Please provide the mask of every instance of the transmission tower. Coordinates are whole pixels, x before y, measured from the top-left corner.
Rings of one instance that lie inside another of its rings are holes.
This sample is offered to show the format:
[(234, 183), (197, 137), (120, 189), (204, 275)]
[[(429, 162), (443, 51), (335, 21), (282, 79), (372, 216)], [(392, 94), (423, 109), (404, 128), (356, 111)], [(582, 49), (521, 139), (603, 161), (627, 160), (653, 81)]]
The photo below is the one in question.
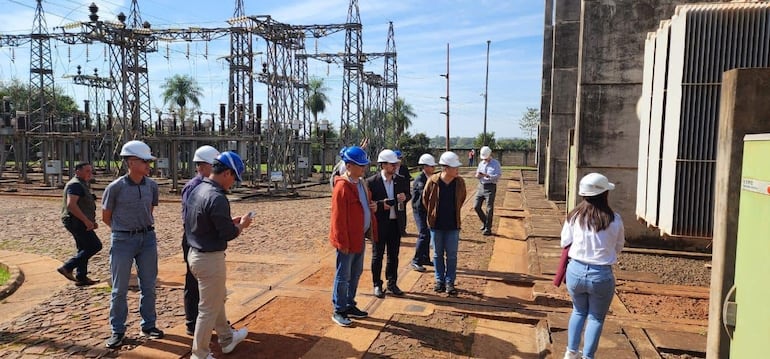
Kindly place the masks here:
[(341, 119), (340, 137), (344, 145), (357, 144), (361, 136), (361, 129), (359, 125), (359, 121), (361, 117), (362, 109), (360, 108), (362, 96), (362, 86), (363, 64), (365, 60), (362, 55), (362, 28), (359, 11), (358, 0), (350, 0), (345, 33), (345, 44), (343, 64), (342, 106)]
[[(50, 39), (42, 6), (42, 0), (37, 0), (30, 43), (30, 92), (31, 98), (28, 104), (28, 117), (29, 125), (28, 130), (38, 132), (45, 132), (53, 130), (53, 120), (56, 116), (55, 109), (55, 100), (54, 81), (50, 49)], [(32, 150), (38, 149), (42, 153), (43, 169), (48, 159), (45, 141), (36, 142), (32, 144)], [(25, 159), (22, 164), (21, 173), (23, 180), (27, 182), (26, 158), (30, 152), (24, 143), (24, 155)], [(36, 107), (32, 107), (32, 102), (36, 103)]]
[[(396, 114), (396, 102), (398, 98), (397, 63), (397, 55), (394, 34), (393, 23), (389, 22), (389, 27), (384, 60), (384, 119), (390, 118), (393, 119)], [(393, 121), (394, 131), (393, 145), (396, 145), (398, 138), (398, 130), (396, 121)]]
[(227, 117), (229, 129), (242, 128), (246, 118), (253, 121), (254, 98), (253, 89), (253, 56), (253, 35), (247, 23), (248, 19), (245, 15), (243, 0), (236, 0), (235, 10), (232, 18), (229, 22), (231, 26), (230, 39), (229, 74), (228, 93), (229, 97)]

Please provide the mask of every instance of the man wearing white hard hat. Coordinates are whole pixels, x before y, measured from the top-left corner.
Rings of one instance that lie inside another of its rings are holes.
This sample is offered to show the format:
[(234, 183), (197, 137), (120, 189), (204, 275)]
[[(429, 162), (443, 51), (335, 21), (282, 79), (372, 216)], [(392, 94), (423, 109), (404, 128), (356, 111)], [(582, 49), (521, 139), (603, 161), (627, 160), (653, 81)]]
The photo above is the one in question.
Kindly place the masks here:
[[(479, 183), (476, 194), (474, 208), (482, 224), (481, 232), (485, 235), (491, 235), (494, 209), (494, 205), (496, 194), (496, 186), (501, 174), (501, 167), (500, 162), (493, 158), (491, 148), (487, 146), (483, 146), (480, 150), (480, 159), (475, 176), (479, 179)], [(486, 201), (486, 214), (482, 207)]]
[(447, 151), (440, 156), (439, 163), (444, 166), (442, 172), (429, 177), (422, 195), (422, 202), (427, 212), (427, 223), (430, 229), (434, 253), (435, 284), (434, 291), (439, 292), (445, 292), (451, 296), (457, 295), (455, 284), (457, 264), (457, 256), (459, 245), (459, 234), (461, 227), (461, 209), (466, 197), (466, 186), (463, 178), (458, 175), (461, 164), (459, 157), (453, 152)]
[(422, 172), (417, 177), (414, 181), (412, 187), (412, 199), (413, 215), (418, 232), (418, 236), (415, 246), (415, 253), (410, 266), (415, 270), (421, 272), (425, 271), (424, 265), (434, 265), (430, 258), (430, 230), (427, 224), (427, 211), (425, 207), (422, 203), (422, 194), (428, 178), (434, 173), (436, 164), (433, 156), (426, 153), (419, 158), (418, 163), (422, 168)]
[[(194, 153), (193, 161), (196, 165), (196, 169), (197, 175), (185, 184), (181, 192), (182, 214), (182, 219), (184, 222), (185, 214), (185, 204), (192, 190), (200, 184), (204, 178), (208, 178), (212, 171), (212, 166), (215, 160), (220, 154), (217, 149), (209, 145), (205, 145), (198, 148)], [(183, 299), (184, 304), (186, 327), (186, 333), (192, 336), (195, 330), (195, 326), (198, 314), (199, 291), (197, 279), (192, 275), (188, 264), (185, 279)], [(182, 242), (183, 256), (185, 263), (188, 263), (188, 257), (189, 247), (183, 230)]]
[(128, 287), (132, 265), (136, 264), (140, 296), (139, 312), (142, 319), (139, 335), (155, 339), (163, 338), (164, 333), (156, 327), (156, 284), (158, 269), (157, 239), (155, 234), (153, 212), (158, 203), (159, 195), (157, 183), (148, 177), (150, 173), (150, 163), (156, 159), (151, 153), (150, 147), (142, 141), (132, 140), (123, 145), (120, 155), (127, 167), (127, 174), (116, 179), (105, 188), (102, 201), (102, 221), (111, 228), (110, 270), (111, 276), (111, 297), (109, 318), (112, 335), (105, 344), (109, 348), (118, 348), (122, 345), (126, 332), (126, 321), (128, 313), (127, 297)]
[(377, 203), (375, 214), (377, 219), (378, 241), (373, 244), (371, 268), (375, 297), (384, 298), (383, 281), (381, 277), (384, 255), (387, 249), (387, 259), (385, 269), (385, 278), (387, 282), (387, 290), (397, 296), (403, 295), (403, 291), (398, 287), (397, 282), (399, 265), (398, 261), (401, 239), (401, 233), (398, 223), (398, 216), (397, 211), (405, 210), (405, 202), (409, 201), (411, 196), (407, 179), (396, 175), (396, 165), (399, 161), (395, 152), (386, 148), (379, 153), (378, 160), (381, 170), (368, 178), (367, 183), (372, 195), (370, 199)]

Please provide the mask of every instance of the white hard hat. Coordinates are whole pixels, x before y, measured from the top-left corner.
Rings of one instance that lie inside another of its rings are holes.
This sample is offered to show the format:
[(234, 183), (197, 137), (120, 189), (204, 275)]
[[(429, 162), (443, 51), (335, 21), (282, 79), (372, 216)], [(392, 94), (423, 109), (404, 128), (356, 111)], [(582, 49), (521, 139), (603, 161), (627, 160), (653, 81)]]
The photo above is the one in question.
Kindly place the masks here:
[(218, 150), (213, 147), (209, 145), (205, 145), (200, 147), (195, 151), (194, 155), (193, 162), (204, 162), (209, 164), (213, 164), (213, 161), (221, 154)]
[(480, 150), (480, 158), (483, 159), (488, 159), (492, 153), (492, 152), (491, 148), (487, 146), (483, 146)]
[(580, 180), (579, 187), (579, 196), (589, 197), (598, 195), (615, 188), (614, 184), (609, 182), (607, 178), (603, 175), (598, 173), (589, 173)]
[(418, 161), (418, 165), (436, 166), (435, 158), (431, 155), (426, 153), (426, 154), (421, 155)]
[(448, 152), (445, 152), (440, 156), (439, 163), (446, 166), (453, 167), (460, 167), (462, 163), (461, 163), (459, 158), (458, 155), (453, 152), (449, 151), (446, 151)]
[(157, 157), (152, 156), (150, 148), (148, 145), (141, 141), (136, 140), (132, 140), (123, 145), (120, 155), (122, 157), (128, 157), (132, 156), (137, 157), (143, 160), (155, 160)]
[(384, 149), (386, 150), (383, 150), (379, 153), (377, 162), (380, 163), (398, 163), (399, 161), (395, 152), (389, 149)]

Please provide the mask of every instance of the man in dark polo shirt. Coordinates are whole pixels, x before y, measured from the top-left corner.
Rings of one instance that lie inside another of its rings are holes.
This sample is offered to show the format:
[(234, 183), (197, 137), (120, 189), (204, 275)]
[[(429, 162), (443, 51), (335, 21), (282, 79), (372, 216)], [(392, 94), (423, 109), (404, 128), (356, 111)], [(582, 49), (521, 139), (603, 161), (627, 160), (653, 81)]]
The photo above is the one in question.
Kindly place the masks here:
[(248, 336), (248, 329), (233, 330), (228, 323), (225, 310), (226, 288), (226, 272), (225, 251), (229, 242), (239, 236), (243, 230), (251, 224), (253, 213), (232, 218), (229, 201), (225, 194), (236, 181), (241, 181), (241, 175), (244, 170), (243, 162), (237, 153), (228, 151), (220, 154), (214, 161), (211, 175), (192, 190), (184, 204), (185, 208), (184, 230), (187, 241), (190, 248), (187, 257), (189, 269), (198, 281), (199, 294), (198, 315), (196, 322), (192, 347), (191, 359), (204, 359), (210, 357), (210, 345), (212, 330), (216, 330), (219, 343), (224, 354), (232, 352), (238, 344)]
[(122, 345), (126, 331), (126, 319), (128, 314), (127, 295), (129, 281), (132, 265), (136, 262), (138, 282), (141, 294), (139, 312), (142, 319), (140, 323), (141, 329), (139, 335), (156, 339), (164, 337), (164, 333), (156, 327), (156, 284), (158, 269), (157, 238), (154, 229), (153, 209), (158, 205), (158, 184), (148, 177), (150, 173), (150, 162), (157, 159), (151, 155), (150, 147), (140, 141), (134, 140), (128, 142), (123, 146), (120, 154), (127, 167), (127, 174), (118, 178), (105, 188), (102, 201), (102, 219), (111, 229), (110, 269), (112, 280), (112, 286), (109, 318), (112, 334), (105, 344), (109, 348), (117, 348)]
[[(75, 167), (75, 175), (65, 186), (63, 194), (62, 221), (65, 227), (73, 236), (75, 240), (77, 251), (76, 255), (71, 258), (61, 267), (56, 270), (69, 280), (75, 281), (75, 285), (82, 286), (92, 285), (98, 282), (87, 277), (87, 267), (89, 259), (102, 249), (102, 243), (94, 231), (98, 226), (95, 219), (95, 196), (91, 193), (89, 182), (93, 177), (93, 166), (87, 162), (80, 162)], [(77, 273), (73, 275), (75, 268)]]

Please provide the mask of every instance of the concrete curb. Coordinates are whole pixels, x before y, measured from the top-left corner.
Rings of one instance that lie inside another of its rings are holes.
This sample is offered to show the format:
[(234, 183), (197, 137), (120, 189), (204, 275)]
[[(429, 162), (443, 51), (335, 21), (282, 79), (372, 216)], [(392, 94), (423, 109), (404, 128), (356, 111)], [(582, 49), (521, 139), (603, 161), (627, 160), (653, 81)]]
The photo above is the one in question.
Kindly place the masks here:
[(0, 262), (0, 268), (7, 270), (10, 274), (9, 280), (4, 285), (0, 286), (0, 301), (8, 297), (16, 291), (21, 285), (24, 281), (24, 275), (22, 271), (17, 266), (4, 263)]

